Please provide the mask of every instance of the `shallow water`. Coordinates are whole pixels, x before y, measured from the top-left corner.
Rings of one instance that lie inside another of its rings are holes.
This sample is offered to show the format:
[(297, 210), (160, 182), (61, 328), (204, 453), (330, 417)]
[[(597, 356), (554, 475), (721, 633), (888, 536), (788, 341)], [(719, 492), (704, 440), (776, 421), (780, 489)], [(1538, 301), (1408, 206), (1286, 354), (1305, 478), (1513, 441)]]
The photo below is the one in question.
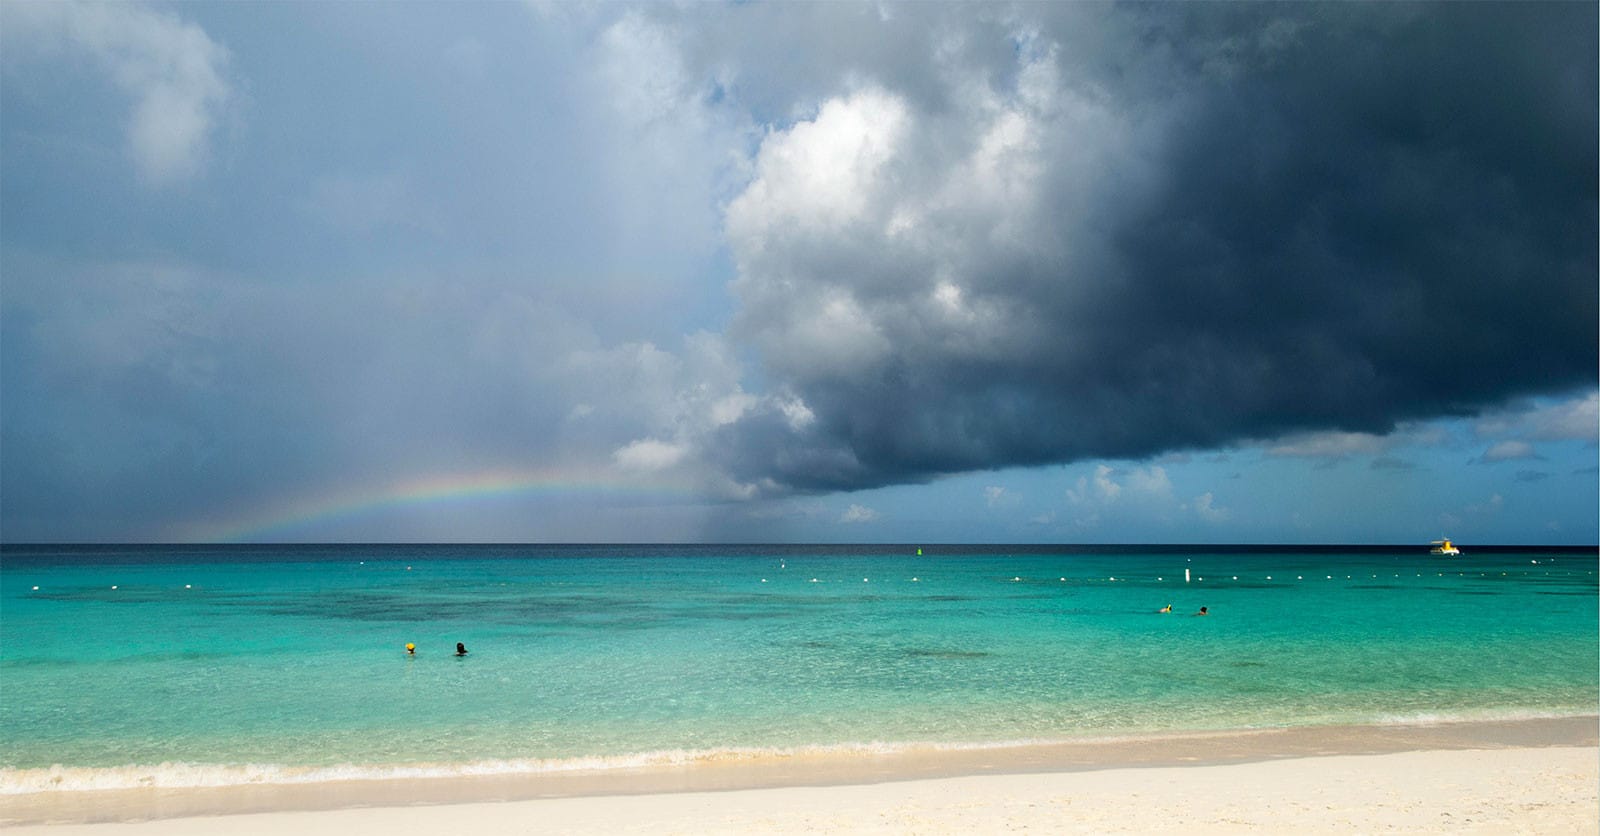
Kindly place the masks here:
[(421, 772), (427, 774), (623, 765), (698, 751), (981, 744), (1210, 729), (1592, 714), (1599, 699), (1595, 554), (1538, 550), (1437, 558), (1420, 551), (1219, 551), (968, 548), (815, 547), (289, 546), (282, 547), (5, 549), (0, 586), (0, 788), (217, 783)]

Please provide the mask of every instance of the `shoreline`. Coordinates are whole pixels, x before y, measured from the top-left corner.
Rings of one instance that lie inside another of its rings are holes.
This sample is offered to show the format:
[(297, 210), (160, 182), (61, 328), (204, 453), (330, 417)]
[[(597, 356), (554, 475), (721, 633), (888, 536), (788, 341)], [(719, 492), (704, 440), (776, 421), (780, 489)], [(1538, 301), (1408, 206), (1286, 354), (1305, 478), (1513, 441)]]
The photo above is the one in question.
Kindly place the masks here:
[[(693, 797), (898, 787), (905, 791), (931, 783), (1002, 779), (1026, 785), (1043, 777), (1066, 783), (1084, 782), (1091, 775), (1176, 773), (1172, 780), (1195, 780), (1199, 775), (1241, 770), (1273, 774), (1276, 766), (1294, 764), (1316, 775), (1317, 764), (1376, 758), (1395, 763), (1420, 758), (1435, 762), (1478, 761), (1492, 774), (1498, 760), (1483, 753), (1502, 753), (1537, 764), (1555, 757), (1592, 766), (1600, 754), (1600, 715), (1398, 725), (1326, 726), (1211, 732), (966, 749), (911, 748), (881, 753), (811, 753), (698, 760), (682, 764), (604, 770), (195, 787), (60, 791), (0, 796), (0, 822), (7, 830), (32, 825), (59, 836), (109, 823), (168, 823), (227, 815), (230, 827), (246, 818), (390, 813), (436, 807), (513, 807), (556, 804), (603, 809), (620, 799), (657, 799), (657, 806), (678, 807)], [(1597, 770), (1590, 768), (1587, 777), (1592, 788)], [(1404, 769), (1400, 781), (1417, 779)]]
[(1416, 752), (1321, 757), (1197, 767), (1158, 767), (915, 780), (878, 784), (617, 796), (595, 796), (492, 803), (384, 807), (168, 819), (135, 823), (29, 826), (5, 831), (16, 836), (209, 836), (223, 831), (235, 836), (342, 836), (351, 832), (411, 836), (488, 833), (637, 834), (981, 833), (1018, 831), (1084, 834), (1144, 834), (1180, 828), (1186, 833), (1477, 833), (1600, 834), (1599, 770), (1594, 748), (1561, 747)]

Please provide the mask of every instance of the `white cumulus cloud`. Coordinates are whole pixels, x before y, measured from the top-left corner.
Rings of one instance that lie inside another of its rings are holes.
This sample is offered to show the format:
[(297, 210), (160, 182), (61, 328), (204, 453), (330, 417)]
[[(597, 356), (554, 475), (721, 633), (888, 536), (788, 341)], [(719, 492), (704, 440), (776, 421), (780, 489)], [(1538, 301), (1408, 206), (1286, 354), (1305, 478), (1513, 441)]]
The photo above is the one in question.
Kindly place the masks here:
[(615, 451), (614, 459), (618, 465), (629, 470), (650, 471), (670, 468), (682, 460), (686, 451), (683, 446), (652, 439), (643, 439), (631, 443)]
[(1520, 440), (1509, 440), (1495, 443), (1483, 453), (1479, 460), (1485, 463), (1493, 463), (1507, 461), (1534, 459), (1538, 457), (1531, 443)]
[(138, 3), (13, 3), (7, 6), (8, 50), (23, 41), (46, 52), (59, 47), (90, 58), (132, 102), (126, 125), (126, 141), (135, 166), (148, 183), (160, 185), (192, 178), (203, 169), (210, 153), (210, 138), (221, 111), (233, 95), (225, 73), (230, 53), (197, 25)]
[(986, 486), (983, 491), (988, 508), (996, 508), (1015, 505), (1022, 499), (1018, 494), (1002, 486)]
[(872, 522), (880, 518), (880, 514), (875, 510), (859, 504), (851, 504), (840, 517), (840, 521), (844, 523), (865, 523)]
[(1354, 455), (1371, 455), (1383, 451), (1388, 443), (1384, 437), (1368, 433), (1331, 431), (1295, 435), (1267, 448), (1266, 454), (1273, 457), (1314, 458), (1341, 458)]
[(894, 153), (908, 122), (907, 108), (899, 99), (879, 90), (864, 90), (825, 102), (814, 119), (797, 123), (790, 130), (771, 133), (763, 142), (756, 161), (756, 178), (728, 208), (729, 235), (740, 240), (783, 233), (793, 229), (831, 231), (862, 216), (876, 180)]
[(1516, 409), (1503, 410), (1484, 416), (1475, 423), (1475, 430), (1479, 437), (1488, 438), (1513, 436), (1541, 441), (1587, 441), (1594, 444), (1600, 432), (1600, 392), (1589, 392), (1583, 396), (1555, 402), (1526, 405)]
[(1128, 474), (1127, 484), (1130, 491), (1153, 497), (1163, 497), (1170, 496), (1172, 489), (1172, 484), (1164, 468), (1160, 466), (1152, 466), (1148, 468), (1136, 468)]
[(1193, 502), (1193, 506), (1197, 514), (1203, 519), (1210, 522), (1224, 522), (1231, 516), (1230, 510), (1216, 504), (1213, 493), (1207, 492), (1195, 498)]

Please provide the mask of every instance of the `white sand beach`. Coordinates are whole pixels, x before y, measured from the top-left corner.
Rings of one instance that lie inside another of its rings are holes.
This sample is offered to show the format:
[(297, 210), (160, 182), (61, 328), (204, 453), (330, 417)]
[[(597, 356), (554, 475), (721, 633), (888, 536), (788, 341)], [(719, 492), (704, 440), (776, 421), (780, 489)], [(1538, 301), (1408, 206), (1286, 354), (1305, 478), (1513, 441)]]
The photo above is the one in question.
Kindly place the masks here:
[(9, 836), (138, 836), (204, 834), (397, 834), (636, 833), (640, 834), (847, 833), (926, 834), (1022, 831), (1049, 833), (1146, 833), (1175, 830), (1206, 833), (1374, 833), (1593, 834), (1600, 831), (1600, 749), (1592, 745), (1407, 751), (1194, 765), (1019, 772), (848, 784), (569, 797), (497, 802), (397, 804), (356, 808), (266, 812), (88, 824), (30, 825), (6, 829)]

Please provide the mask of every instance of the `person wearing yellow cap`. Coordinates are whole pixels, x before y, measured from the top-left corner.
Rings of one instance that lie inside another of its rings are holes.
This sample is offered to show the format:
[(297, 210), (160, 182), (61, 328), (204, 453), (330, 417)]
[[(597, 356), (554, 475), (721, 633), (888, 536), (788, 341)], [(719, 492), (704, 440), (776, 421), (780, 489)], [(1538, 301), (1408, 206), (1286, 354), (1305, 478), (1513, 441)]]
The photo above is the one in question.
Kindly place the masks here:
[(407, 653), (414, 656), (415, 652), (415, 643), (406, 643), (405, 648)]

